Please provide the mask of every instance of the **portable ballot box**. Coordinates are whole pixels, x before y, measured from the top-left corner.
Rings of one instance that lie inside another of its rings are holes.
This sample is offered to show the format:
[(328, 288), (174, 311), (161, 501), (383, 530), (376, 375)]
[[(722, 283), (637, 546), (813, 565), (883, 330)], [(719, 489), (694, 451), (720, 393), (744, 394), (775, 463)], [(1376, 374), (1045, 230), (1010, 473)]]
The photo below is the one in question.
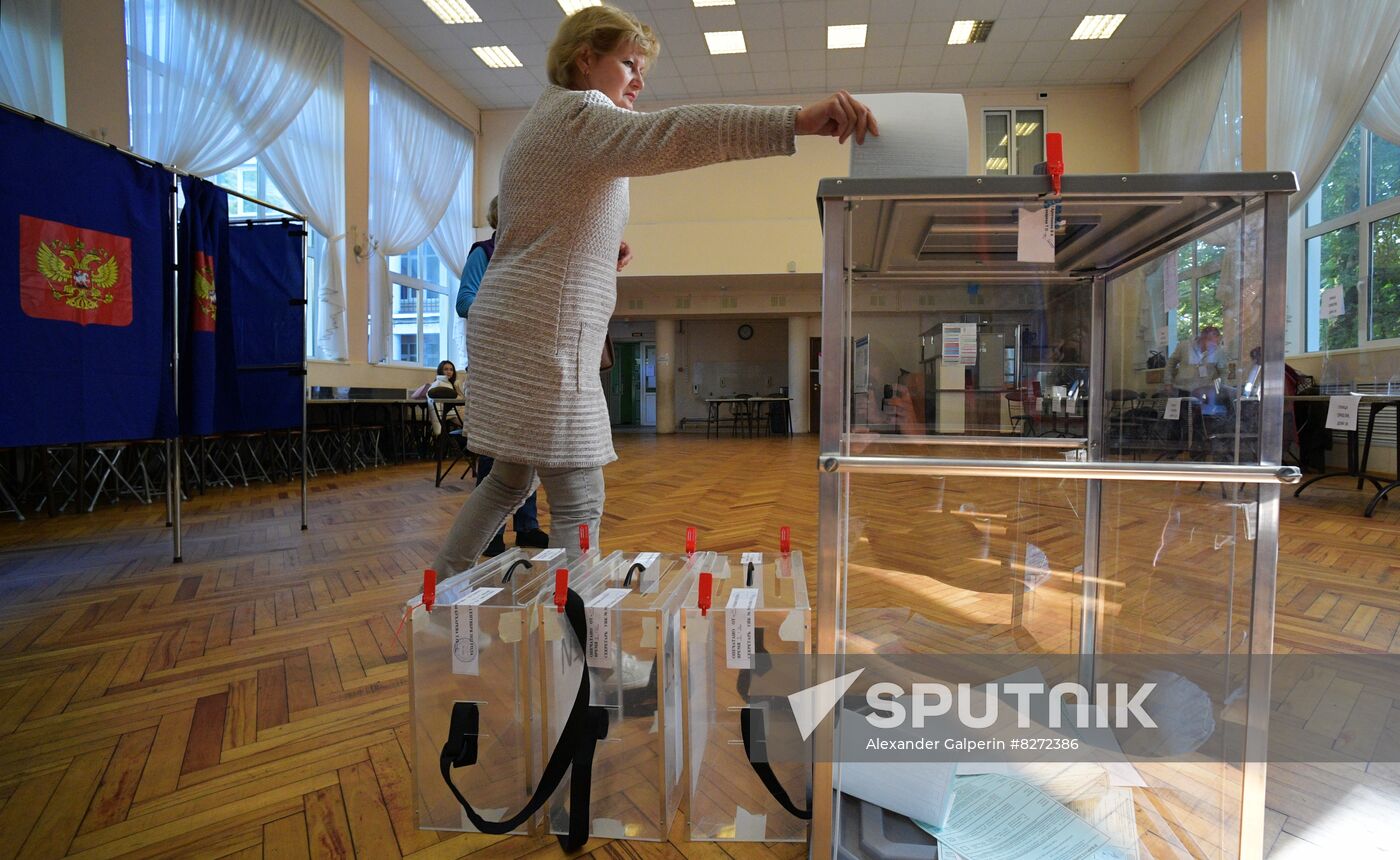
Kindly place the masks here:
[[(584, 568), (599, 561), (596, 549), (569, 563), (562, 548), (527, 552), (513, 549), (480, 565), (437, 584), (430, 609), (423, 594), (408, 602), (411, 718), (418, 821), (421, 829), (477, 831), (443, 775), (447, 740), (457, 727), (452, 722), (465, 714), (461, 703), (470, 703), (472, 750), (470, 765), (451, 768), (452, 783), (480, 816), (493, 822), (505, 820), (525, 807), (531, 798), (548, 752), (539, 747), (538, 685), (532, 626), (538, 624), (537, 600), (548, 599), (555, 586), (555, 571), (561, 567)], [(524, 834), (536, 829), (537, 813), (508, 832)]]
[[(653, 553), (613, 553), (586, 571), (571, 573), (569, 586), (583, 599), (587, 621), (587, 640), (581, 649), (566, 632), (554, 605), (542, 605), (538, 647), (544, 659), (543, 684), (546, 745), (556, 744), (584, 670), (590, 674), (590, 703), (606, 711), (607, 735), (598, 741), (593, 760), (589, 828), (593, 837), (665, 841), (681, 799), (684, 760), (680, 649), (682, 603), (698, 570), (713, 568), (719, 558), (713, 553), (667, 554)], [(561, 791), (549, 806), (549, 820), (554, 833), (564, 833), (569, 823), (565, 807), (566, 796)]]
[[(736, 564), (723, 563), (696, 578), (684, 602), (684, 695), (687, 718), (688, 836), (695, 841), (806, 841), (810, 816), (810, 748), (799, 735), (786, 696), (810, 686), (811, 613), (800, 551), (774, 554), (744, 553)], [(768, 757), (781, 738), (783, 753)]]

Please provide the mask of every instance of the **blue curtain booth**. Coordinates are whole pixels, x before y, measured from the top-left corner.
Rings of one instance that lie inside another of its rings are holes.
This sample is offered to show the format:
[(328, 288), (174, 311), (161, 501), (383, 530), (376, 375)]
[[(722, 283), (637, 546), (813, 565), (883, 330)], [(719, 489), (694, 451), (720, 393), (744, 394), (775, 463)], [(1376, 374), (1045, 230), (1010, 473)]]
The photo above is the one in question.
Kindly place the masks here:
[(0, 428), (0, 447), (169, 437), (175, 428), (170, 373), (169, 263), (173, 249), (169, 211), (172, 174), (110, 148), (25, 117), (0, 110), (0, 162), (8, 166), (0, 186), (0, 293), (10, 298), (0, 300), (0, 400), (4, 405)]
[(180, 427), (184, 435), (207, 435), (220, 432), (237, 407), (236, 380), (232, 359), (232, 330), (228, 323), (226, 308), (230, 300), (230, 270), (228, 196), (222, 189), (198, 177), (181, 177), (184, 202), (179, 218), (180, 356)]
[(219, 411), (220, 432), (286, 429), (300, 426), (303, 396), (304, 266), (303, 243), (306, 228), (300, 221), (237, 223), (229, 230), (230, 286), (227, 305), (221, 306), (221, 312), (227, 312), (235, 386)]

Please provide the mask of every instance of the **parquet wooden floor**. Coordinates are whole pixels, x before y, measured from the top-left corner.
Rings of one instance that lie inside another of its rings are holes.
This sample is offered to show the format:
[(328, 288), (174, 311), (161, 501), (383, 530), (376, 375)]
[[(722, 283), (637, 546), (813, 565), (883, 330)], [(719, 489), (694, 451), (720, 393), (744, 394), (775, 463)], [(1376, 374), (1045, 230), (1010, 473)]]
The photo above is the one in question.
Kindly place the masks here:
[[(133, 505), (0, 526), (0, 857), (547, 857), (559, 854), (552, 840), (443, 834), (415, 829), (409, 769), (406, 656), (393, 628), (469, 485), (454, 478), (434, 489), (430, 465), (415, 464), (313, 480), (309, 532), (299, 532), (296, 488), (286, 485), (214, 491), (186, 505), (185, 564), (172, 565), (161, 506)], [(779, 525), (792, 525), (796, 548), (814, 552), (817, 500), (815, 439), (716, 440), (622, 436), (619, 461), (608, 468), (608, 511), (602, 534), (603, 549), (680, 548), (685, 525), (698, 526), (703, 547), (720, 551), (773, 550)], [(1355, 493), (1320, 489), (1284, 504), (1277, 644), (1286, 651), (1400, 653), (1400, 509), (1393, 505), (1366, 521)], [(1400, 834), (1400, 765), (1277, 766), (1270, 769), (1270, 842), (1277, 857), (1364, 857), (1394, 847)], [(1354, 690), (1339, 678), (1302, 678), (1276, 692), (1285, 718), (1343, 736), (1353, 714), (1381, 715), (1382, 735), (1350, 740), (1361, 747), (1400, 742), (1400, 712), (1394, 698)], [(689, 844), (679, 817), (670, 843), (590, 842), (593, 857), (796, 857), (802, 846)], [(1007, 593), (970, 600), (953, 580), (905, 595), (980, 626), (987, 644), (1004, 640)], [(1060, 503), (1047, 485), (1030, 528), (1045, 548), (1075, 541), (1073, 499)], [(1122, 549), (1121, 568), (1159, 546), (1162, 517), (1142, 517), (1143, 539)], [(1187, 619), (1160, 612), (1136, 636), (1190, 637)], [(869, 527), (914, 530), (893, 511), (870, 510)], [(990, 501), (966, 526), (995, 538), (995, 506)], [(1056, 619), (1072, 611), (1048, 590), (1035, 611)], [(1058, 621), (1036, 635), (1049, 651), (1068, 646)], [(1147, 617), (1127, 581), (1117, 611)], [(904, 586), (894, 583), (868, 606), (891, 606)], [(1167, 585), (1188, 596), (1207, 587), (1189, 577)], [(851, 561), (877, 568), (883, 560), (855, 553)]]

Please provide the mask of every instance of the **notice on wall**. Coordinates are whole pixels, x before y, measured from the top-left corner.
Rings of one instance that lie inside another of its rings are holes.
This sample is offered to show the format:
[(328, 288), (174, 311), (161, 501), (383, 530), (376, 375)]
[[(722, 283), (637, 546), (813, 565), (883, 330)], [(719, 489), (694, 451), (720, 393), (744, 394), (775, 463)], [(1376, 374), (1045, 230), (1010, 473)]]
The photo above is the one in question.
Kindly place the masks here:
[(1330, 397), (1325, 425), (1326, 429), (1350, 431), (1355, 431), (1358, 427), (1358, 418), (1361, 395), (1340, 395)]
[(943, 342), (941, 356), (945, 365), (974, 366), (978, 360), (977, 323), (943, 323)]
[(864, 393), (869, 391), (870, 354), (870, 338), (868, 334), (854, 340), (853, 359), (853, 391), (857, 393)]
[(1055, 263), (1055, 206), (1051, 205), (1039, 208), (1023, 208), (1018, 210), (1018, 235), (1017, 262), (1048, 263)]
[(1163, 417), (1166, 420), (1179, 420), (1181, 409), (1182, 398), (1178, 397), (1173, 397), (1167, 399)]
[(1345, 304), (1343, 288), (1339, 285), (1322, 290), (1320, 298), (1320, 305), (1319, 318), (1328, 320), (1339, 318), (1345, 314)]

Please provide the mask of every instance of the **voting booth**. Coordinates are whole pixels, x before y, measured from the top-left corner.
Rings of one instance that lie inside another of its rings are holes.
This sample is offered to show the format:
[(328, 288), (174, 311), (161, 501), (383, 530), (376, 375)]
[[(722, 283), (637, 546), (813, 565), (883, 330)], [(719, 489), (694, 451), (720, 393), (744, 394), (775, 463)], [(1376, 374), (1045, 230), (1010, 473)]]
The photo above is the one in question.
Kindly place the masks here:
[[(806, 842), (811, 815), (809, 759), (785, 695), (809, 685), (811, 620), (802, 553), (790, 550), (786, 529), (778, 553), (746, 552), (711, 569), (709, 577), (697, 577), (684, 604), (685, 625), (688, 803), (688, 838), (699, 841)], [(793, 754), (769, 755), (769, 748), (782, 742)]]
[[(1285, 240), (1291, 173), (1207, 175), (1017, 176), (827, 179), (818, 188), (824, 233), (820, 541), (817, 561), (815, 682), (833, 691), (815, 733), (812, 856), (1042, 856), (1049, 845), (1098, 857), (1261, 857), (1263, 840), (1265, 768), (1280, 488), (1300, 480), (1296, 469), (1281, 465)], [(1039, 728), (1046, 753), (1016, 753)], [(1026, 716), (1029, 729), (1001, 728), (1010, 713)], [(977, 718), (998, 704), (1000, 721), (981, 727)]]

